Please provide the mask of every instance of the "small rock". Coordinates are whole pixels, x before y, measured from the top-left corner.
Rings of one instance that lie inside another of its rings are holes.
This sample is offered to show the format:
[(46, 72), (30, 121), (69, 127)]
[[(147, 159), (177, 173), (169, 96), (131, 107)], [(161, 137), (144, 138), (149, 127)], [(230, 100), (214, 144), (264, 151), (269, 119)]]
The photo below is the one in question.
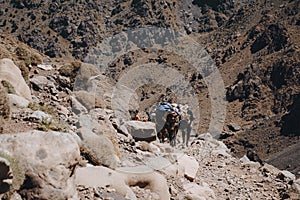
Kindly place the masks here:
[(231, 124), (228, 124), (228, 128), (232, 131), (236, 131), (234, 132), (239, 131), (241, 130), (241, 127), (238, 125), (233, 123), (229, 123)]
[(42, 111), (38, 110), (37, 110), (33, 112), (29, 117), (30, 120), (37, 121), (41, 121), (50, 122), (52, 118), (52, 116), (47, 114)]
[(22, 108), (27, 108), (29, 104), (29, 101), (23, 97), (13, 94), (8, 94), (9, 102), (10, 100), (11, 107)]
[(37, 67), (44, 70), (48, 71), (53, 69), (52, 65), (50, 64), (38, 64)]
[(243, 163), (246, 163), (251, 162), (247, 156), (245, 155), (241, 158), (240, 157), (240, 161)]
[(69, 113), (69, 110), (65, 107), (61, 105), (58, 106), (58, 111), (59, 113), (65, 115), (66, 117)]
[(282, 172), (281, 170), (277, 176), (277, 178), (279, 178), (281, 180), (288, 182), (296, 180), (296, 176), (292, 173), (286, 170), (282, 170)]

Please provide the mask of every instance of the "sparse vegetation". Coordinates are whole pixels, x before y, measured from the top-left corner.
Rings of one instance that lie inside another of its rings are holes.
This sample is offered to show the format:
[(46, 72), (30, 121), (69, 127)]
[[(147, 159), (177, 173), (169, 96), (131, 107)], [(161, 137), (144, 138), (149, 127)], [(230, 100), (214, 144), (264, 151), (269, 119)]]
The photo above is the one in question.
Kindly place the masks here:
[(8, 82), (4, 80), (2, 80), (1, 83), (4, 88), (5, 88), (7, 93), (10, 94), (16, 94), (16, 92), (13, 86)]
[(37, 130), (46, 131), (46, 132), (51, 130), (53, 131), (64, 132), (68, 132), (69, 128), (67, 124), (64, 123), (66, 122), (59, 122), (55, 120), (43, 120), (37, 124), (36, 127)]
[[(11, 114), (9, 99), (8, 101), (7, 92), (4, 90), (7, 90), (7, 88), (4, 88), (0, 83), (0, 120), (2, 119), (6, 119), (10, 118), (10, 112)], [(0, 126), (2, 126), (2, 122), (1, 124)]]
[(15, 191), (19, 190), (25, 179), (25, 172), (23, 168), (19, 162), (18, 158), (15, 158), (0, 150), (0, 157), (4, 158), (8, 161), (9, 161), (12, 172), (13, 177), (12, 182), (12, 184), (8, 192), (6, 192), (3, 198), (4, 199), (10, 199), (10, 197)]
[(67, 132), (69, 129), (68, 125), (64, 122), (61, 122), (56, 119), (57, 113), (54, 107), (53, 107), (49, 105), (42, 105), (34, 103), (30, 103), (28, 107), (34, 111), (39, 110), (45, 112), (45, 113), (50, 115), (55, 118), (50, 120), (48, 119), (44, 119), (36, 124), (35, 129), (43, 131), (47, 131), (51, 130), (56, 131)]

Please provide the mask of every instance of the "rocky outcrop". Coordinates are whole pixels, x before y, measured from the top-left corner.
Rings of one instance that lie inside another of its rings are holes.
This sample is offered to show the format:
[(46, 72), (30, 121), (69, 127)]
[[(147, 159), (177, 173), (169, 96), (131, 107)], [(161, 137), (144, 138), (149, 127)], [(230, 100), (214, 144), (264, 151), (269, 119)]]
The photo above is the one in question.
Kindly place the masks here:
[(268, 51), (278, 51), (281, 49), (282, 49), (288, 45), (288, 38), (287, 31), (282, 25), (276, 24), (270, 24), (266, 29), (265, 31), (264, 31), (259, 35), (251, 46), (251, 53), (255, 53), (259, 51), (268, 46)]
[(299, 122), (300, 116), (300, 96), (299, 94), (294, 97), (294, 101), (292, 105), (290, 106), (289, 107), (289, 113), (283, 116), (281, 120), (282, 123), (281, 134), (286, 135), (293, 135), (300, 136), (300, 126)]
[(258, 66), (254, 65), (250, 65), (250, 66), (246, 68), (246, 70), (238, 75), (237, 79), (233, 85), (227, 88), (227, 94), (226, 92), (227, 100), (229, 101), (233, 101), (238, 99), (240, 101), (251, 99), (259, 98), (261, 95), (261, 83), (262, 85), (260, 78), (255, 74), (257, 74)]

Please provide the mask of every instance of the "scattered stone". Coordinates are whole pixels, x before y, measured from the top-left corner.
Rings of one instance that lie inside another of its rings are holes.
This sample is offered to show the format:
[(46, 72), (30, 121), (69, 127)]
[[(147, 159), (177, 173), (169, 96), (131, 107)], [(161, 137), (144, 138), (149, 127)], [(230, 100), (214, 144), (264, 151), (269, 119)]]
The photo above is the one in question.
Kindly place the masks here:
[(256, 152), (249, 149), (247, 152), (246, 156), (248, 157), (250, 161), (259, 162), (257, 163), (263, 164), (263, 162), (260, 158)]
[(243, 163), (246, 163), (251, 162), (249, 158), (245, 155), (241, 158), (240, 157), (240, 161)]
[(59, 105), (58, 108), (58, 112), (63, 115), (66, 116), (68, 116), (69, 112), (70, 113), (68, 109), (68, 108), (65, 107), (61, 105)]
[(292, 186), (297, 194), (298, 194), (298, 198), (300, 198), (300, 179), (298, 179), (294, 181)]

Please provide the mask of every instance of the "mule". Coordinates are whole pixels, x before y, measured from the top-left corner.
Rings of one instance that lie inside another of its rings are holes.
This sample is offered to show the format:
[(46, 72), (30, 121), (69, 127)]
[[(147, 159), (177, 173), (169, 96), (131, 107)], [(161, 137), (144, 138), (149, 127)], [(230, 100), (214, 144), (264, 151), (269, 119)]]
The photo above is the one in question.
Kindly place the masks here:
[[(171, 146), (176, 146), (176, 137), (178, 132), (179, 122), (179, 116), (174, 112), (168, 112), (166, 115), (164, 122), (163, 120), (164, 124), (163, 125), (161, 123), (157, 123), (157, 125), (156, 127), (161, 129), (158, 130), (157, 135), (161, 143), (165, 143), (164, 142), (166, 138), (169, 140)], [(159, 127), (161, 127), (162, 126), (162, 128)]]

